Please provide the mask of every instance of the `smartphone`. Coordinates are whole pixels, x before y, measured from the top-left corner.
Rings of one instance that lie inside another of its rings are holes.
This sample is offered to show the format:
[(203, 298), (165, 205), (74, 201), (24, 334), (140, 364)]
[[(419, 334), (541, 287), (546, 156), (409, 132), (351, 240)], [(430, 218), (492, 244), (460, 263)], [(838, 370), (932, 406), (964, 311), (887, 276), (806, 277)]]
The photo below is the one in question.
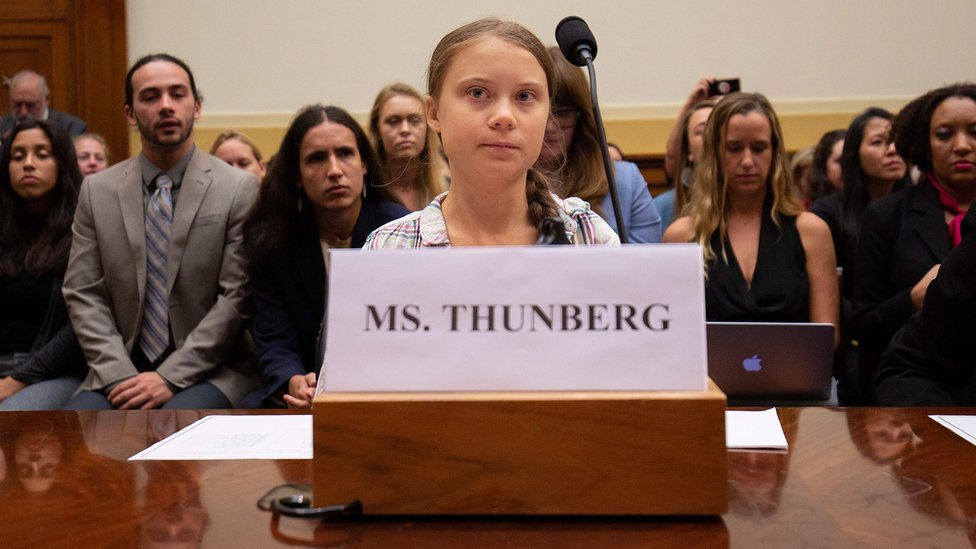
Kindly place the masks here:
[(740, 78), (728, 78), (726, 79), (719, 79), (709, 85), (708, 91), (708, 95), (711, 96), (726, 95), (730, 93), (741, 91)]

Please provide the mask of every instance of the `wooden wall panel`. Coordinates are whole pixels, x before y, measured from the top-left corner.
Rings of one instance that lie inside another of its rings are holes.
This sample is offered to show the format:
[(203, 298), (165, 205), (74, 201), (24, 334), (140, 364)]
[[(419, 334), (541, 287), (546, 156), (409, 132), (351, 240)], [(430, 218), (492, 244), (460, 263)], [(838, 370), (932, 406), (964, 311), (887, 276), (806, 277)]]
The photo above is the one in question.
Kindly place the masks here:
[(7, 113), (9, 104), (9, 79), (22, 67), (37, 67), (40, 72), (49, 73), (51, 69), (50, 65), (51, 53), (50, 41), (44, 38), (16, 36), (5, 28), (5, 25), (0, 25), (0, 85), (0, 113)]
[[(51, 108), (72, 113), (86, 121), (90, 129), (105, 136), (118, 161), (128, 150), (127, 126), (122, 112), (124, 76), (127, 68), (126, 41), (125, 0), (3, 0), (4, 4), (0, 14), (0, 73), (7, 77), (24, 68), (31, 68), (45, 75), (51, 88)], [(9, 93), (4, 85), (0, 95), (0, 114), (9, 111)]]
[(3, 21), (36, 20), (63, 19), (67, 17), (72, 0), (3, 0), (3, 12), (0, 16)]
[(128, 126), (123, 115), (124, 95), (124, 81), (127, 68), (127, 52), (125, 0), (75, 0), (72, 16), (74, 22), (75, 44), (76, 88), (79, 100), (78, 112), (83, 113), (91, 129), (105, 136), (112, 150), (113, 161), (118, 161), (128, 157)]

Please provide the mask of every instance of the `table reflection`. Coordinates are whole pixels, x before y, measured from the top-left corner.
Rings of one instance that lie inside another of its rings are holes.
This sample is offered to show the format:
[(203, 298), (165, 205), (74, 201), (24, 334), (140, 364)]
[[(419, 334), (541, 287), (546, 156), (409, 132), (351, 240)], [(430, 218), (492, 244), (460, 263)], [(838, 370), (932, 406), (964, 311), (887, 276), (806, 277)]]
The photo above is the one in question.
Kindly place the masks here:
[[(200, 546), (209, 522), (209, 513), (203, 504), (200, 491), (200, 477), (207, 464), (203, 462), (185, 461), (143, 461), (135, 465), (144, 472), (146, 479), (140, 510), (142, 518), (139, 525), (139, 546), (145, 548), (191, 548)], [(146, 416), (147, 424), (142, 433), (147, 436), (146, 447), (150, 446), (197, 421), (206, 415), (202, 412), (189, 410), (162, 410)], [(138, 427), (132, 426), (138, 432)]]
[[(783, 488), (789, 473), (791, 454), (786, 451), (729, 451), (729, 511), (741, 515), (761, 517), (767, 517), (779, 510)], [(799, 425), (798, 418), (799, 411), (795, 409), (778, 409), (778, 414), (789, 444), (796, 440)]]
[(270, 513), (259, 510), (255, 502), (273, 486), (311, 480), (310, 460), (174, 461), (127, 461), (129, 457), (213, 411), (0, 413), (0, 547), (160, 547), (375, 546), (480, 546), (531, 547), (593, 546), (634, 547), (656, 546), (733, 547), (968, 546), (976, 539), (976, 447), (927, 417), (932, 413), (968, 414), (969, 410), (779, 408), (778, 413), (789, 444), (789, 452), (729, 452), (729, 512), (720, 518), (689, 520), (681, 518), (506, 518), (372, 519), (349, 523), (272, 519)]
[(209, 521), (209, 514), (202, 504), (200, 494), (199, 469), (188, 462), (159, 461), (146, 463), (143, 468), (147, 473), (147, 483), (142, 507), (145, 518), (141, 521), (139, 535), (140, 547), (150, 548), (161, 547), (198, 547), (202, 541)]
[(895, 462), (914, 449), (918, 441), (909, 422), (907, 413), (902, 409), (880, 408), (847, 409), (847, 420), (850, 437), (861, 454), (878, 464), (886, 464)]
[(976, 486), (973, 481), (972, 462), (948, 461), (946, 457), (947, 447), (956, 447), (974, 454), (972, 445), (953, 434), (947, 440), (945, 428), (928, 417), (914, 417), (910, 423), (913, 440), (918, 442), (907, 447), (899, 461), (893, 463), (892, 469), (911, 506), (918, 511), (939, 522), (963, 528), (971, 545), (976, 548)]

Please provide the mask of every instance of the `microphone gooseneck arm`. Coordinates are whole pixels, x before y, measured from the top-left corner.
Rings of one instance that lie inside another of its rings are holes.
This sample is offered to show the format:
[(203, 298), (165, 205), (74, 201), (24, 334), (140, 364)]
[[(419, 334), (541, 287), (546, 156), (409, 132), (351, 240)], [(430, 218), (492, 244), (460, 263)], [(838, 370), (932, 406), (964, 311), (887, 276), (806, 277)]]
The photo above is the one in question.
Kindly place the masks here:
[(591, 57), (585, 55), (586, 64), (589, 74), (590, 90), (594, 117), (599, 139), (602, 157), (608, 184), (608, 191), (610, 195), (619, 237), (622, 244), (628, 242), (627, 230), (624, 221), (615, 179), (612, 161), (609, 155), (608, 143), (597, 97), (595, 70)]
[(621, 243), (628, 243), (627, 230), (625, 225), (618, 195), (612, 162), (609, 156), (608, 144), (597, 95), (595, 68), (593, 63), (597, 50), (596, 40), (585, 21), (576, 16), (568, 16), (558, 23), (555, 30), (556, 40), (564, 57), (571, 63), (578, 66), (586, 66), (588, 70), (593, 114), (598, 135), (605, 172), (616, 224)]

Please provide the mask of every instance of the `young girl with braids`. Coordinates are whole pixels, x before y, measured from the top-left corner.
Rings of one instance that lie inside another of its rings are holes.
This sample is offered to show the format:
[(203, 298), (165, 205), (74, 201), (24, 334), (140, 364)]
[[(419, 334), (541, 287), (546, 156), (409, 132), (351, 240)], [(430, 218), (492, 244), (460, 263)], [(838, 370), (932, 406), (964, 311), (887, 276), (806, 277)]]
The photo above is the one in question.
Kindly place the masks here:
[(428, 123), (440, 137), (451, 168), (451, 190), (436, 197), (426, 208), (374, 230), (363, 248), (405, 248), (439, 246), (528, 245), (537, 242), (539, 224), (545, 217), (558, 217), (563, 221), (569, 242), (579, 245), (620, 243), (616, 233), (579, 198), (559, 199), (550, 192), (545, 178), (532, 167), (539, 156), (551, 111), (550, 102), (553, 69), (547, 50), (533, 34), (518, 24), (494, 19), (484, 19), (463, 26), (446, 35), (434, 49), (428, 71), (428, 94), (426, 105)]

